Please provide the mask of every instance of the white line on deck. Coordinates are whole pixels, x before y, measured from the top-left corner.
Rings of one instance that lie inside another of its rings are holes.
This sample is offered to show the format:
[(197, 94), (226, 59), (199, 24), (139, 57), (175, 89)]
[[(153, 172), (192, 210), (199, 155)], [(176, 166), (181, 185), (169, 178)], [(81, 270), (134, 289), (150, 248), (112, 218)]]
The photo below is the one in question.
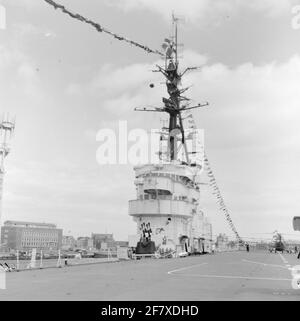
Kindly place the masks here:
[(282, 260), (285, 264), (288, 264), (289, 263), (280, 252), (279, 254)]
[(204, 275), (198, 274), (190, 274), (176, 273), (171, 275), (182, 276), (187, 276), (205, 278), (216, 278), (233, 279), (237, 279), (256, 280), (260, 280), (279, 281), (292, 281), (292, 279), (282, 278), (268, 278), (258, 277), (240, 276), (235, 276), (217, 275), (208, 275), (202, 274)]
[(178, 269), (166, 272), (169, 274), (171, 274), (175, 272), (181, 271), (194, 267), (204, 265), (209, 263), (204, 262), (204, 263), (193, 265), (186, 267), (185, 267)]
[(242, 261), (255, 264), (259, 264), (265, 266), (269, 266), (278, 267), (286, 269), (286, 267), (282, 265), (269, 264), (261, 262), (252, 261), (244, 259)]

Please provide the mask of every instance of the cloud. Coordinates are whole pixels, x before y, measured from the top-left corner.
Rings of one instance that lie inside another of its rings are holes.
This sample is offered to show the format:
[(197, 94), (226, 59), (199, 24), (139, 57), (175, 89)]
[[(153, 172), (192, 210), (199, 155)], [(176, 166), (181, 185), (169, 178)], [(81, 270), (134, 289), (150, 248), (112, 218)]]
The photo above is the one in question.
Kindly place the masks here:
[(57, 36), (55, 32), (51, 31), (48, 31), (44, 33), (44, 36), (48, 38), (56, 38)]
[(290, 13), (290, 10), (293, 5), (293, 4), (297, 3), (297, 0), (275, 0), (277, 1), (269, 0), (261, 0), (247, 1), (239, 0), (239, 4), (256, 11), (262, 11), (273, 17), (276, 16), (286, 13)]
[(131, 93), (142, 87), (147, 85), (151, 81), (156, 81), (160, 78), (151, 72), (153, 68), (154, 64), (133, 64), (119, 68), (109, 64), (105, 64), (97, 71), (93, 78), (89, 80), (87, 84), (73, 83), (68, 86), (67, 93), (72, 94), (77, 94), (88, 93), (93, 94), (97, 93), (102, 96), (111, 97), (119, 96), (119, 94), (127, 93)]
[(160, 14), (169, 21), (173, 11), (178, 15), (183, 15), (184, 17), (192, 22), (199, 22), (199, 20), (215, 19), (217, 17), (221, 14), (231, 15), (235, 14), (242, 9), (248, 9), (256, 11), (260, 11), (268, 15), (273, 16), (281, 15), (284, 12), (288, 12), (294, 0), (256, 0), (252, 1), (236, 0), (226, 0), (228, 1), (218, 0), (211, 1), (209, 0), (188, 0), (184, 1), (178, 0), (154, 0), (150, 1), (146, 0), (129, 0), (125, 1), (121, 0), (108, 0), (105, 2), (109, 5), (114, 5), (125, 11), (148, 9)]
[(6, 69), (6, 70), (10, 67), (11, 67), (17, 63), (18, 64), (23, 61), (24, 61), (25, 57), (26, 56), (19, 51), (17, 50), (9, 50), (6, 46), (0, 45), (0, 68), (2, 72), (0, 75), (3, 74), (4, 70)]
[[(101, 107), (107, 111), (119, 116), (137, 107), (151, 105), (161, 106), (161, 96), (166, 95), (164, 80), (160, 72), (151, 72), (156, 69), (156, 64), (162, 65), (162, 61), (158, 60), (150, 64), (141, 63), (128, 65), (123, 67), (119, 67), (109, 64), (102, 66), (91, 79), (84, 83), (72, 83), (67, 86), (66, 93), (72, 96), (93, 96), (101, 100)], [(193, 51), (188, 50), (183, 53), (185, 58), (182, 67), (183, 71), (188, 66), (195, 66), (202, 67), (207, 61), (207, 57), (198, 54)], [(153, 83), (156, 86), (152, 89), (148, 86)]]
[[(200, 70), (186, 75), (183, 85), (194, 85), (186, 95), (196, 102), (210, 101), (210, 106), (194, 112), (195, 118), (199, 128), (205, 128), (206, 149), (212, 157), (212, 166), (216, 171), (218, 180), (221, 184), (221, 189), (225, 196), (225, 201), (232, 210), (233, 217), (239, 229), (244, 234), (250, 230), (256, 231), (257, 225), (248, 221), (250, 216), (261, 221), (260, 229), (267, 231), (270, 217), (272, 217), (272, 227), (281, 226), (286, 232), (290, 232), (287, 222), (297, 209), (296, 199), (300, 189), (295, 173), (299, 172), (296, 160), (300, 158), (300, 132), (299, 128), (300, 112), (299, 106), (300, 94), (298, 86), (300, 82), (300, 58), (298, 54), (281, 63), (275, 61), (262, 65), (247, 63), (234, 67), (229, 67), (221, 63), (209, 63), (209, 60), (196, 52), (184, 52), (185, 57), (190, 65), (201, 66)], [(84, 95), (98, 95), (103, 109), (114, 113), (114, 118), (119, 116), (140, 127), (159, 126), (159, 119), (151, 119), (151, 113), (139, 113), (132, 119), (132, 110), (134, 106), (152, 104), (161, 105), (160, 97), (167, 96), (162, 76), (147, 72), (151, 69), (149, 64), (135, 64), (120, 68), (108, 66), (102, 68), (86, 85), (77, 84), (77, 89), (84, 90)], [(205, 202), (205, 210), (212, 219), (216, 230), (223, 231), (224, 223), (217, 210), (214, 200), (210, 198), (209, 202)], [(154, 89), (149, 89), (148, 83), (153, 81), (156, 85)]]
[(27, 0), (2, 0), (4, 6), (8, 6), (6, 5), (12, 6), (23, 7), (30, 10), (39, 8), (46, 4), (43, 2), (45, 1)]
[(21, 51), (15, 48), (13, 49), (6, 46), (0, 46), (0, 82), (1, 88), (6, 88), (5, 92), (3, 91), (0, 92), (0, 99), (2, 95), (8, 97), (10, 92), (13, 98), (16, 92), (18, 92), (18, 96), (24, 95), (28, 98), (29, 97), (37, 99), (42, 96), (42, 92), (40, 84), (40, 81), (37, 70), (30, 58)]
[[(226, 144), (222, 146), (218, 143), (216, 134), (214, 142), (219, 148), (248, 147), (264, 148), (269, 150), (279, 144), (287, 146), (296, 145), (300, 138), (297, 123), (300, 113), (298, 106), (300, 95), (298, 85), (300, 81), (300, 59), (297, 55), (282, 63), (272, 62), (264, 65), (256, 66), (251, 63), (247, 63), (231, 68), (221, 63), (209, 64), (207, 58), (193, 51), (186, 51), (184, 55), (185, 59), (185, 66), (181, 66), (183, 71), (186, 66), (200, 66), (201, 70), (189, 73), (184, 77), (183, 86), (192, 86), (187, 95), (193, 99), (195, 103), (210, 101), (210, 106), (205, 113), (214, 115), (214, 121), (208, 115), (208, 120), (213, 122), (217, 126), (224, 129), (231, 124), (233, 119), (240, 119), (240, 123), (234, 123), (235, 130), (227, 131), (223, 134), (228, 138)], [(85, 97), (90, 95), (101, 100), (101, 109), (123, 118), (129, 117), (132, 122), (131, 111), (136, 107), (151, 105), (158, 106), (162, 105), (160, 97), (167, 95), (161, 74), (148, 72), (154, 67), (149, 64), (134, 64), (120, 68), (109, 65), (103, 66), (91, 80), (83, 84), (78, 83), (69, 85), (67, 92)], [(146, 114), (137, 114), (135, 120), (136, 124), (141, 123)], [(154, 90), (149, 88), (150, 82), (155, 84)]]
[[(189, 81), (195, 84), (192, 90), (192, 95), (194, 99), (204, 98), (211, 101), (212, 109), (217, 108), (220, 119), (224, 124), (231, 121), (232, 117), (247, 121), (241, 126), (236, 124), (237, 130), (241, 136), (241, 144), (246, 137), (248, 142), (259, 144), (264, 143), (274, 143), (278, 144), (283, 141), (286, 143), (286, 139), (285, 133), (289, 133), (288, 140), (292, 134), (297, 134), (292, 131), (297, 128), (296, 123), (300, 116), (300, 112), (297, 106), (300, 99), (300, 93), (297, 85), (300, 80), (300, 57), (296, 55), (284, 63), (278, 63), (274, 62), (261, 66), (255, 66), (251, 63), (247, 63), (232, 69), (229, 68), (222, 64), (214, 64), (210, 66), (205, 66), (201, 71), (189, 75)], [(259, 133), (263, 136), (256, 142), (257, 136), (255, 133)], [(238, 136), (233, 140), (236, 147)]]
[(13, 28), (13, 32), (14, 31), (16, 36), (20, 37), (29, 36), (38, 36), (50, 38), (55, 38), (57, 37), (56, 33), (48, 29), (42, 28), (44, 27), (37, 26), (31, 23), (16, 23), (12, 24)]
[[(127, 214), (127, 203), (134, 191), (134, 184), (128, 189), (128, 172), (124, 171), (124, 167), (107, 169), (105, 171), (109, 170), (110, 175), (104, 175), (103, 168), (92, 169), (84, 168), (74, 162), (58, 162), (50, 161), (45, 163), (33, 161), (15, 165), (10, 164), (8, 173), (5, 177), (4, 204), (2, 221), (9, 219), (36, 221), (46, 221), (53, 222), (67, 230), (72, 230), (78, 235), (88, 230), (87, 236), (93, 231), (104, 232), (103, 222), (108, 222), (106, 226), (112, 231), (112, 224), (113, 220), (117, 231), (122, 230), (122, 218), (126, 218), (128, 226), (132, 225), (131, 221)], [(118, 198), (118, 202), (112, 202), (112, 198)], [(121, 234), (126, 241), (126, 235)], [(93, 224), (91, 229), (91, 220)]]
[[(264, 65), (257, 66), (251, 63), (247, 63), (231, 68), (221, 63), (209, 64), (208, 58), (193, 51), (184, 51), (184, 65), (180, 65), (182, 71), (188, 66), (199, 66), (201, 70), (188, 73), (184, 78), (183, 86), (193, 85), (187, 94), (196, 102), (211, 101), (211, 112), (218, 111), (218, 119), (222, 117), (223, 122), (233, 117), (253, 117), (252, 125), (253, 130), (267, 122), (269, 127), (265, 137), (272, 140), (272, 135), (270, 129), (280, 134), (279, 130), (285, 130), (285, 120), (293, 123), (298, 112), (297, 104), (300, 99), (300, 93), (298, 89), (298, 84), (300, 80), (300, 57), (296, 55), (283, 63), (272, 62)], [(134, 64), (119, 68), (111, 65), (106, 65), (100, 68), (88, 82), (70, 84), (67, 89), (68, 93), (73, 95), (90, 96), (101, 98), (101, 106), (106, 110), (118, 115), (131, 111), (136, 106), (161, 105), (160, 97), (167, 95), (162, 75), (158, 73), (152, 73), (155, 64), (160, 62), (158, 61), (151, 64)], [(244, 125), (241, 131), (251, 140), (252, 131), (249, 124), (245, 129)], [(156, 84), (153, 89), (148, 88), (150, 83)]]

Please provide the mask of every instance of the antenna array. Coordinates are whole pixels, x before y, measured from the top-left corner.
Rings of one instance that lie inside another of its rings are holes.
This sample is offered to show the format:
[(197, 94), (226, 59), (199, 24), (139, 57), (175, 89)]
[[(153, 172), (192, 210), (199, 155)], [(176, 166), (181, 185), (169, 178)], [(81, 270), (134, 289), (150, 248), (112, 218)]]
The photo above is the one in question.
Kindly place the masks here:
[(8, 154), (9, 154), (10, 150), (8, 143), (8, 141), (11, 137), (14, 131), (15, 127), (15, 119), (10, 119), (9, 115), (7, 114), (3, 115), (0, 121), (0, 221), (1, 219), (1, 209), (3, 194), (3, 180), (5, 171), (4, 166), (4, 161)]
[[(163, 106), (159, 107), (139, 107), (135, 108), (136, 111), (157, 112), (163, 112), (169, 114), (168, 141), (168, 147), (169, 161), (178, 161), (178, 149), (177, 147), (178, 137), (180, 137), (184, 151), (186, 163), (191, 165), (189, 154), (186, 143), (186, 136), (183, 124), (182, 114), (187, 111), (193, 109), (208, 106), (208, 103), (202, 104), (199, 103), (191, 107), (191, 99), (190, 99), (183, 95), (189, 88), (182, 88), (181, 81), (184, 74), (189, 71), (199, 69), (196, 67), (191, 67), (187, 68), (182, 72), (179, 71), (178, 48), (178, 28), (177, 26), (179, 19), (173, 15), (173, 22), (172, 26), (173, 28), (172, 37), (166, 38), (162, 46), (165, 52), (165, 62), (164, 66), (156, 65), (157, 69), (152, 72), (160, 72), (165, 77), (165, 81), (169, 97), (163, 97), (162, 100)], [(153, 84), (149, 87), (153, 88)]]
[(10, 149), (8, 145), (8, 139), (10, 139), (14, 131), (15, 127), (15, 119), (10, 119), (8, 114), (2, 116), (2, 120), (0, 122), (0, 173), (4, 173), (4, 160), (9, 153)]

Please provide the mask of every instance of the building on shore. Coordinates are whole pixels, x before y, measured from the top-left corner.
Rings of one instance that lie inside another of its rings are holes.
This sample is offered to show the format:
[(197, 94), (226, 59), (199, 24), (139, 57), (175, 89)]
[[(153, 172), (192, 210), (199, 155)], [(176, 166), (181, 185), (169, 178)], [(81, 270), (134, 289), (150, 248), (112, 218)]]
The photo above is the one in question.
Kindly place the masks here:
[(202, 252), (207, 253), (211, 253), (212, 251), (213, 240), (212, 239), (212, 225), (208, 217), (204, 217), (203, 222), (203, 230), (204, 236), (203, 234), (204, 240), (204, 248)]
[(108, 248), (109, 249), (115, 249), (116, 247), (116, 242), (113, 237), (113, 234), (104, 234), (92, 233), (91, 237), (93, 241), (93, 245), (95, 249), (99, 250)]
[(89, 251), (93, 250), (94, 246), (93, 245), (93, 239), (90, 237), (78, 237), (76, 243), (76, 247), (80, 249), (89, 250)]
[(62, 244), (62, 236), (63, 230), (58, 228), (55, 224), (45, 223), (28, 222), (16, 221), (6, 221), (1, 228), (1, 244), (5, 244), (6, 249), (11, 250), (29, 251), (33, 249), (42, 250), (45, 252), (56, 251), (60, 249)]
[(128, 247), (129, 246), (129, 242), (127, 241), (116, 241), (115, 244), (116, 247)]
[(221, 233), (217, 236), (216, 241), (216, 246), (217, 250), (221, 252), (223, 251), (227, 251), (229, 248), (229, 239), (227, 235), (223, 233)]
[(63, 236), (62, 239), (62, 250), (74, 250), (76, 246), (76, 241), (74, 237), (72, 236)]

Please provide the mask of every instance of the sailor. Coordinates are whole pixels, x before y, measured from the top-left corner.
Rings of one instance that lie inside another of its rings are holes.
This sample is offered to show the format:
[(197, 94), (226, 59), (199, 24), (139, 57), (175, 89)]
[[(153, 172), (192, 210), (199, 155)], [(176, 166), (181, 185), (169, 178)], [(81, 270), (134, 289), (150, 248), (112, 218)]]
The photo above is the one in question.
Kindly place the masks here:
[(146, 226), (145, 230), (145, 234), (146, 242), (148, 242), (150, 237), (149, 223), (147, 223)]
[(151, 240), (152, 231), (150, 223), (148, 222), (146, 226), (147, 227), (147, 231), (149, 240)]
[(246, 249), (248, 253), (249, 251), (249, 245), (250, 244), (246, 243)]
[(6, 266), (8, 272), (11, 272), (12, 270), (12, 269), (5, 261), (4, 265)]
[(215, 248), (216, 248), (215, 244), (212, 244), (212, 251), (213, 255), (215, 252)]

